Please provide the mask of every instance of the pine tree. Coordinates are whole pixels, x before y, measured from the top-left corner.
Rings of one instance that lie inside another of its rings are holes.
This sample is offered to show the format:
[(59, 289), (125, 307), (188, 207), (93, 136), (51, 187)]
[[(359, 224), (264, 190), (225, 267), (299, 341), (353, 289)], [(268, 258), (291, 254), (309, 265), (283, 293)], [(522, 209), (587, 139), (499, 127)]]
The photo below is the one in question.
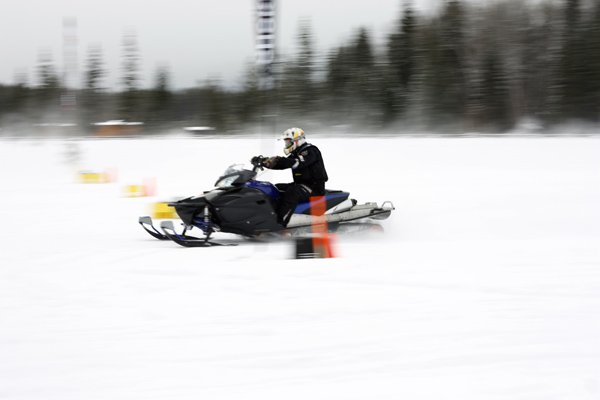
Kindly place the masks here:
[(415, 44), (416, 24), (416, 18), (410, 0), (404, 4), (403, 15), (396, 33), (390, 35), (388, 46), (388, 57), (395, 77), (402, 88), (407, 89), (413, 76), (416, 62), (415, 58), (416, 54)]
[[(556, 67), (556, 20), (555, 10), (551, 7), (542, 6), (538, 9), (531, 10), (518, 29), (520, 39), (517, 50), (519, 57), (518, 71), (511, 71), (513, 75), (518, 75), (519, 79), (518, 93), (514, 93), (513, 98), (524, 98), (518, 103), (511, 108), (515, 111), (515, 119), (532, 116), (543, 120), (549, 112), (550, 98), (550, 87)], [(522, 13), (528, 11), (523, 8)]]
[(399, 24), (395, 32), (390, 35), (388, 39), (387, 54), (387, 59), (389, 66), (389, 82), (384, 88), (384, 99), (383, 101), (384, 113), (386, 120), (391, 121), (407, 107), (408, 96), (407, 95), (413, 80), (413, 76), (416, 69), (416, 59), (415, 38), (417, 31), (416, 18), (410, 1), (406, 1), (403, 10), (403, 17), (399, 20)]
[(483, 70), (481, 100), (483, 124), (495, 130), (502, 132), (511, 126), (509, 106), (508, 86), (497, 50), (492, 44), (488, 48), (484, 63)]
[(60, 100), (60, 81), (52, 60), (52, 55), (50, 51), (41, 51), (39, 55), (38, 74), (39, 85), (38, 86), (38, 99), (42, 106), (48, 106), (55, 105), (58, 107)]
[(27, 73), (23, 71), (18, 71), (15, 75), (15, 85), (3, 87), (4, 100), (0, 102), (0, 114), (26, 113), (27, 114), (32, 90), (28, 85)]
[(346, 118), (350, 115), (348, 111), (348, 99), (350, 94), (351, 66), (348, 48), (341, 46), (330, 54), (327, 66), (327, 72), (325, 85), (327, 96), (329, 100), (328, 112), (332, 115), (334, 125), (347, 124)]
[(85, 89), (93, 93), (98, 93), (106, 89), (102, 86), (102, 81), (107, 74), (104, 64), (102, 48), (100, 45), (94, 45), (89, 47), (88, 51), (87, 66), (85, 73)]
[(241, 122), (250, 124), (259, 122), (258, 114), (262, 103), (256, 100), (261, 97), (259, 72), (256, 64), (247, 64), (245, 70), (243, 85), (243, 90), (238, 97), (238, 106), (237, 113)]
[(366, 28), (361, 27), (358, 32), (354, 47), (354, 51), (353, 55), (354, 61), (354, 67), (359, 71), (364, 71), (369, 69), (373, 67), (374, 61), (374, 56), (372, 48), (370, 41), (369, 34)]
[(590, 69), (589, 58), (592, 54), (588, 54), (588, 47), (592, 43), (589, 36), (592, 32), (589, 25), (585, 25), (580, 0), (567, 0), (565, 8), (565, 27), (563, 37), (563, 47), (559, 82), (560, 83), (562, 119), (589, 119), (595, 114), (593, 79), (595, 72)]
[(163, 65), (158, 67), (156, 71), (154, 87), (152, 91), (149, 119), (153, 124), (160, 124), (165, 122), (168, 117), (172, 99), (172, 95), (170, 89), (170, 73), (168, 67)]
[(424, 30), (423, 43), (425, 62), (424, 81), (425, 101), (429, 106), (429, 111), (431, 115), (431, 122), (445, 127), (450, 122), (462, 122), (467, 110), (467, 104), (469, 96), (465, 71), (465, 64), (464, 55), (465, 47), (463, 27), (465, 23), (465, 16), (463, 6), (459, 0), (449, 0), (441, 16), (437, 20), (433, 20)]
[(290, 113), (290, 117), (295, 118), (299, 115), (307, 116), (313, 111), (314, 97), (314, 54), (312, 29), (310, 20), (301, 20), (299, 26), (297, 40), (297, 52), (284, 67), (280, 85), (280, 94), (283, 107)]
[(349, 82), (351, 93), (351, 111), (354, 117), (355, 123), (360, 122), (361, 125), (365, 125), (372, 126), (379, 123), (376, 116), (379, 111), (380, 104), (378, 104), (380, 89), (379, 85), (381, 82), (375, 68), (375, 55), (371, 43), (369, 34), (366, 28), (362, 27), (358, 31), (354, 44), (350, 47), (351, 73)]
[(88, 50), (88, 54), (86, 64), (86, 69), (84, 73), (84, 89), (82, 98), (84, 126), (89, 127), (91, 123), (98, 122), (104, 119), (103, 97), (106, 89), (103, 84), (103, 80), (107, 73), (104, 64), (102, 48), (100, 45), (91, 45)]
[(219, 132), (225, 132), (230, 129), (227, 108), (227, 94), (222, 88), (218, 79), (209, 79), (204, 90), (205, 94), (205, 99), (208, 110), (206, 115), (206, 119), (211, 127), (215, 127)]
[(586, 50), (588, 57), (588, 85), (589, 95), (588, 102), (589, 118), (595, 122), (600, 123), (600, 1), (596, 1), (591, 11), (588, 32), (587, 48)]

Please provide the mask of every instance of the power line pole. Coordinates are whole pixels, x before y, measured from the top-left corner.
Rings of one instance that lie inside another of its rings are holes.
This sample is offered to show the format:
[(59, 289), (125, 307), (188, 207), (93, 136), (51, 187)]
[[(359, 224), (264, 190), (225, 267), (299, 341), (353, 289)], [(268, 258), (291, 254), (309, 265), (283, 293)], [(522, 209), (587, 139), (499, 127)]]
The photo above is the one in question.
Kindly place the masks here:
[(259, 67), (261, 96), (262, 103), (261, 134), (265, 127), (265, 122), (267, 119), (271, 122), (273, 130), (276, 130), (276, 124), (277, 116), (275, 112), (276, 105), (273, 99), (275, 91), (275, 77), (273, 69), (273, 65), (275, 58), (275, 31), (276, 25), (275, 21), (276, 13), (275, 0), (256, 0), (256, 62)]

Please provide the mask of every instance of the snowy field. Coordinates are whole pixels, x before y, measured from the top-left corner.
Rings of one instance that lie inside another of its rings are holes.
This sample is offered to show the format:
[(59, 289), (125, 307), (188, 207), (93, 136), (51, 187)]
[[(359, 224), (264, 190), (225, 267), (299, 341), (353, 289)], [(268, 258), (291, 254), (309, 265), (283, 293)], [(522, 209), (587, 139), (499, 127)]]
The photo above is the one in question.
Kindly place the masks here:
[[(289, 241), (260, 244), (242, 241), (238, 247), (189, 249), (151, 238), (137, 223), (138, 216), (147, 214), (152, 203), (207, 191), (230, 163), (247, 163), (252, 155), (281, 153), (275, 138), (218, 139), (178, 137), (147, 139), (66, 140), (0, 140), (0, 202), (3, 225), (0, 236), (0, 400), (61, 400), (238, 399), (291, 400), (414, 399), (507, 400), (600, 399), (600, 137), (526, 138), (342, 138), (307, 137), (323, 151), (330, 178), (329, 189), (347, 189), (359, 202), (392, 200), (397, 210), (383, 223), (384, 236), (338, 237), (336, 259), (292, 260), (293, 245)], [(156, 181), (155, 197), (123, 198), (124, 187), (149, 181)], [(116, 182), (104, 184), (79, 184), (77, 171), (110, 171)], [(292, 180), (289, 171), (269, 172), (260, 178), (283, 182)]]

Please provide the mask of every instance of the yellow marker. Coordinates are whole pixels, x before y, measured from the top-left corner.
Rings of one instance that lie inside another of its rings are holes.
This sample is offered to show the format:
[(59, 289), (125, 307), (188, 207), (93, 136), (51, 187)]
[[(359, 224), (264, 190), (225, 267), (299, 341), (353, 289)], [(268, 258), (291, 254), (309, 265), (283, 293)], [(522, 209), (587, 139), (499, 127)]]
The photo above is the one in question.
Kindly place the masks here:
[(124, 192), (125, 192), (124, 196), (127, 197), (142, 197), (146, 196), (146, 191), (144, 185), (128, 185), (127, 187), (126, 185)]
[(106, 182), (106, 178), (104, 173), (80, 173), (80, 178), (82, 183), (104, 183)]
[(168, 205), (168, 203), (154, 203), (152, 213), (154, 219), (174, 219), (178, 217), (174, 208)]

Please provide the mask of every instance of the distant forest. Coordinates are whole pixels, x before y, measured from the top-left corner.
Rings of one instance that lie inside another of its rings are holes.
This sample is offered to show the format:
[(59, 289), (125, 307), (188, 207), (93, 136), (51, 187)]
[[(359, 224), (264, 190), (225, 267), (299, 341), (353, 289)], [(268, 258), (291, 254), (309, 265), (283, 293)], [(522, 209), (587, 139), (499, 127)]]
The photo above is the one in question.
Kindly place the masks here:
[(144, 122), (143, 133), (150, 134), (190, 126), (211, 126), (218, 132), (234, 134), (265, 123), (265, 115), (275, 115), (279, 126), (298, 125), (308, 130), (314, 127), (362, 132), (388, 131), (401, 133), (411, 129), (439, 130), (445, 132), (473, 132), (502, 133), (512, 129), (524, 120), (532, 120), (545, 128), (577, 120), (597, 127), (600, 122), (600, 0), (570, 0), (530, 2), (519, 0), (506, 0), (483, 6), (456, 0), (448, 0), (437, 14), (424, 16), (415, 12), (410, 1), (403, 1), (401, 13), (385, 43), (375, 46), (369, 30), (360, 27), (344, 45), (317, 55), (310, 20), (298, 21), (297, 52), (289, 55), (280, 54), (273, 66), (272, 80), (265, 82), (260, 67), (253, 65), (246, 66), (242, 88), (227, 91), (217, 80), (189, 89), (173, 91), (170, 87), (171, 74), (167, 68), (157, 69), (152, 89), (140, 89), (139, 53), (135, 36), (124, 36), (123, 43), (122, 91), (114, 92), (102, 87), (106, 72), (101, 48), (91, 48), (85, 58), (83, 89), (70, 92), (63, 87), (57, 68), (49, 57), (41, 57), (36, 70), (38, 86), (29, 86), (25, 78), (18, 84), (0, 86), (0, 129), (43, 123), (73, 122), (80, 128), (79, 133), (92, 134), (92, 123), (111, 120)]

